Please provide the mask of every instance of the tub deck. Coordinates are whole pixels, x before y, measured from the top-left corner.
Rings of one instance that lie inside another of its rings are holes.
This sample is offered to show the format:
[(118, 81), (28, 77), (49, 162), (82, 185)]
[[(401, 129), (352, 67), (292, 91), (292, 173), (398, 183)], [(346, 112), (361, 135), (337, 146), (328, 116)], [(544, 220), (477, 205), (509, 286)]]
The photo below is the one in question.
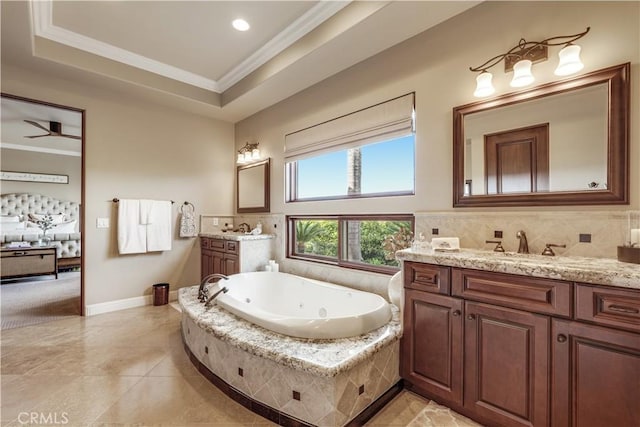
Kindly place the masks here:
[(384, 326), (368, 333), (356, 337), (326, 340), (294, 338), (264, 329), (238, 317), (215, 305), (207, 309), (197, 298), (198, 286), (179, 289), (179, 301), (185, 314), (199, 327), (217, 338), (258, 357), (270, 360), (284, 366), (311, 374), (326, 377), (334, 377), (353, 368), (364, 361), (368, 360), (381, 349), (400, 339), (402, 334), (398, 309), (392, 305), (392, 320)]

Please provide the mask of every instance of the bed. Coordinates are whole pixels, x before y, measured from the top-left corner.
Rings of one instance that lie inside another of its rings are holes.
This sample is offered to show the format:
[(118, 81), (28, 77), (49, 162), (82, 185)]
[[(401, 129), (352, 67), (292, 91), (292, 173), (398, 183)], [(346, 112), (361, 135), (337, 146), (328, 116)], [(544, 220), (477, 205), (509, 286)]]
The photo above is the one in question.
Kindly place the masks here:
[(59, 269), (80, 267), (81, 245), (80, 222), (80, 204), (75, 202), (61, 200), (40, 194), (21, 193), (1, 195), (0, 208), (1, 222), (0, 226), (1, 242), (3, 246), (13, 242), (26, 242), (35, 247), (42, 236), (42, 231), (38, 226), (36, 220), (45, 214), (52, 215), (56, 223), (46, 234), (52, 238), (51, 244), (56, 247)]

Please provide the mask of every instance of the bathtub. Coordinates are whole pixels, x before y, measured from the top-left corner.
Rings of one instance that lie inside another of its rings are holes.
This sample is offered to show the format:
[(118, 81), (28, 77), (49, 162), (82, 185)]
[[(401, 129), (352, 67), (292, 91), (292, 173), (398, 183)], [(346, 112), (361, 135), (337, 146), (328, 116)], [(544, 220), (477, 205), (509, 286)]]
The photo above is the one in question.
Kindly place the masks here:
[(215, 300), (216, 304), (235, 315), (271, 331), (294, 337), (316, 339), (332, 339), (352, 337), (366, 333), (385, 325), (391, 320), (392, 313), (388, 302), (378, 295), (329, 283), (278, 272), (252, 272), (232, 275), (228, 280), (221, 280), (215, 285), (210, 286), (209, 293), (211, 294), (223, 286), (228, 288), (228, 292), (219, 295)]

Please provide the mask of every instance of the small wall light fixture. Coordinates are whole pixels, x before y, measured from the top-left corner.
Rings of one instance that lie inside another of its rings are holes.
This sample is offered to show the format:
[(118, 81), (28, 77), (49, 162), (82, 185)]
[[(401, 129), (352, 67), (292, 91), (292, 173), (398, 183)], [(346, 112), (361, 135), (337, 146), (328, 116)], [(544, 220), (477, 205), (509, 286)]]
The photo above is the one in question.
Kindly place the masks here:
[(258, 147), (259, 143), (253, 143), (251, 144), (247, 142), (242, 148), (238, 150), (237, 161), (238, 164), (243, 164), (252, 162), (260, 159), (260, 151)]
[(551, 37), (541, 41), (528, 41), (521, 39), (518, 44), (505, 53), (495, 56), (478, 67), (470, 67), (471, 72), (480, 72), (476, 79), (477, 85), (473, 96), (480, 97), (489, 96), (495, 92), (492, 82), (493, 75), (487, 70), (504, 60), (505, 68), (505, 73), (513, 70), (513, 76), (510, 86), (515, 87), (522, 87), (531, 84), (535, 79), (531, 70), (533, 64), (548, 60), (548, 48), (552, 46), (564, 46), (559, 52), (559, 62), (554, 74), (564, 76), (580, 71), (584, 66), (580, 59), (580, 46), (572, 44), (584, 36), (591, 30), (588, 26), (584, 32), (572, 35)]

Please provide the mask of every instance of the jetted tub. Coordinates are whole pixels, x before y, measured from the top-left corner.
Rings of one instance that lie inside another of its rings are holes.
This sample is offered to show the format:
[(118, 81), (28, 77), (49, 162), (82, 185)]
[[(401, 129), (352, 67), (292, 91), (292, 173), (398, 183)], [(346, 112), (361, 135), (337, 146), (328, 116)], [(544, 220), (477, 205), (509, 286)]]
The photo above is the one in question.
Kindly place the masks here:
[(351, 337), (367, 333), (384, 325), (390, 321), (392, 314), (389, 304), (385, 299), (378, 295), (316, 280), (304, 278), (287, 273), (273, 272), (253, 272), (231, 275), (228, 280), (221, 280), (210, 286), (209, 294), (213, 294), (221, 286), (227, 287), (229, 292), (220, 294), (214, 302), (221, 307), (242, 318), (272, 331), (299, 338), (330, 339)]

